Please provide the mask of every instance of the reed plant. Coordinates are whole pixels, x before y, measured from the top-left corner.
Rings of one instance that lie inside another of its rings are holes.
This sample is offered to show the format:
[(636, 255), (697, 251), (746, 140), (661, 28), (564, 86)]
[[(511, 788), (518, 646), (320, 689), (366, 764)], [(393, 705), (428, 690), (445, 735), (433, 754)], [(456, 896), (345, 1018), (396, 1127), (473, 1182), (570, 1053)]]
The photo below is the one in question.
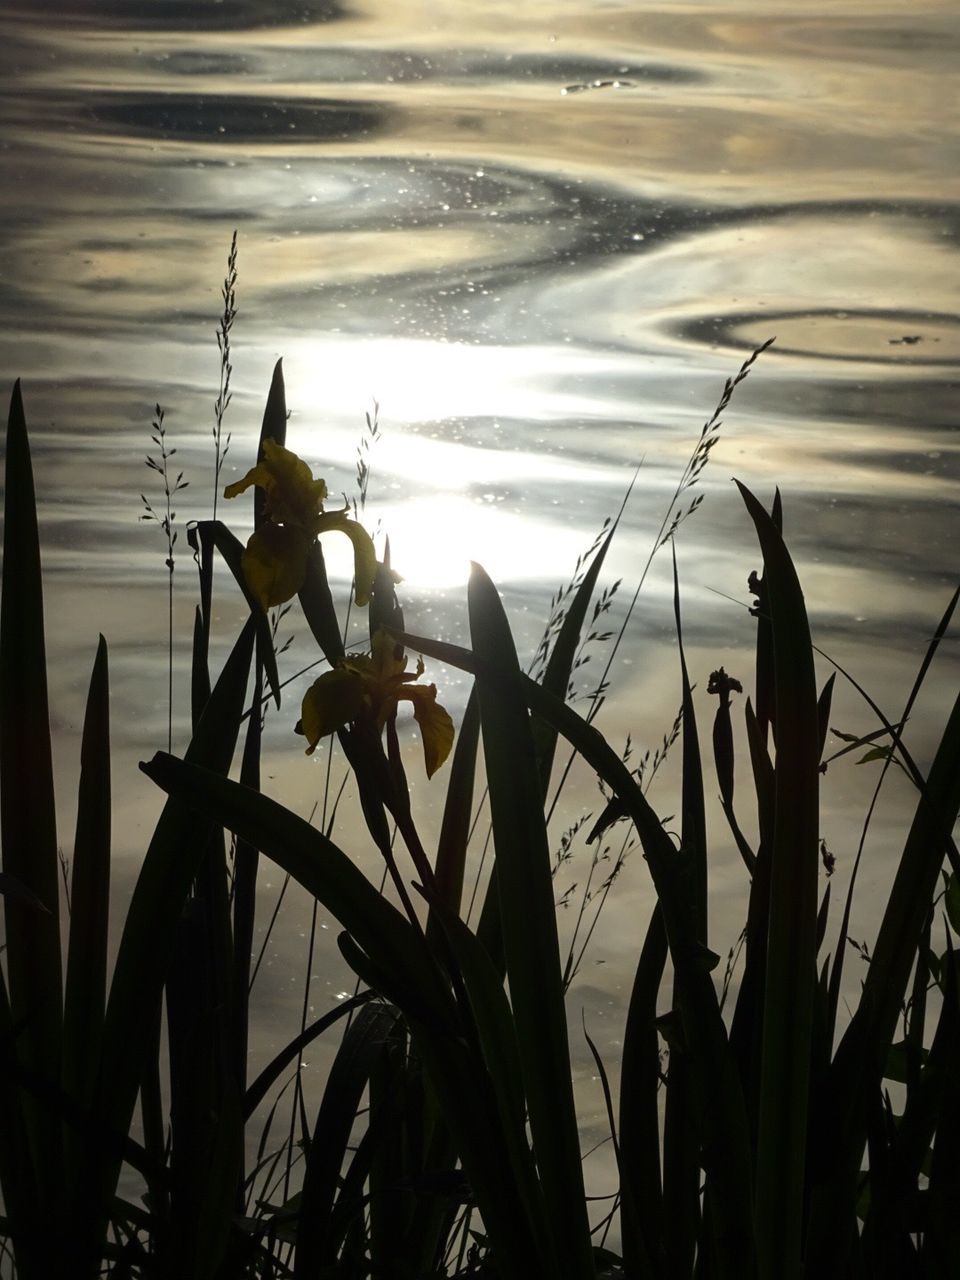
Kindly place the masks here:
[[(113, 972), (108, 969), (111, 791), (107, 641), (98, 644), (83, 731), (69, 919), (62, 929), (45, 661), (39, 541), (27, 429), (19, 383), (13, 391), (7, 433), (2, 614), (0, 618), (0, 791), (6, 943), (0, 973), (0, 1223), (9, 1271), (24, 1280), (98, 1277), (356, 1277), (494, 1276), (499, 1279), (778, 1280), (956, 1275), (960, 1251), (960, 1009), (953, 935), (960, 925), (960, 865), (952, 835), (960, 803), (960, 698), (952, 706), (928, 770), (918, 767), (905, 733), (915, 700), (958, 601), (949, 600), (903, 709), (889, 717), (873, 702), (877, 731), (846, 743), (906, 772), (917, 797), (856, 1006), (843, 1016), (850, 895), (836, 928), (822, 881), (818, 783), (825, 766), (834, 675), (819, 688), (803, 592), (783, 535), (779, 495), (770, 509), (739, 485), (764, 568), (755, 576), (756, 680), (735, 733), (731, 678), (718, 669), (711, 752), (701, 750), (674, 560), (678, 720), (673, 733), (683, 757), (677, 836), (666, 830), (631, 762), (600, 734), (595, 711), (610, 686), (605, 672), (584, 715), (570, 699), (572, 673), (608, 592), (598, 586), (616, 519), (562, 597), (532, 676), (523, 670), (496, 584), (475, 564), (468, 584), (469, 648), (407, 632), (389, 557), (371, 566), (363, 527), (346, 512), (324, 511), (325, 490), (286, 447), (285, 389), (278, 364), (267, 400), (255, 468), (232, 491), (256, 487), (255, 531), (246, 548), (217, 517), (190, 529), (200, 572), (192, 660), (192, 739), (182, 759), (161, 750), (142, 770), (168, 795), (121, 925)], [(618, 1176), (619, 1249), (608, 1248), (587, 1210), (565, 1000), (571, 965), (559, 947), (549, 817), (569, 771), (562, 744), (602, 780), (608, 804), (591, 837), (623, 818), (631, 823), (652, 880), (650, 917), (637, 925), (635, 975), (624, 1027), (618, 1097), (598, 1053)], [(339, 948), (358, 978), (357, 994), (300, 1031), (255, 1080), (248, 1079), (249, 997), (259, 859), (268, 858), (340, 923)], [(387, 882), (373, 884), (350, 854), (359, 832), (314, 826), (260, 790), (261, 707), (282, 697), (269, 609), (294, 594), (327, 667), (303, 700), (298, 727), (310, 747), (330, 736), (347, 764)], [(716, 789), (743, 862), (743, 971), (734, 985), (708, 946), (706, 798)], [(356, 547), (356, 600), (368, 598), (369, 654), (347, 651), (317, 534), (346, 532)], [(397, 728), (397, 711), (408, 701), (419, 724), (431, 786), (446, 788), (439, 837), (422, 839)], [(340, 1039), (314, 1115), (300, 1094), (289, 1136), (272, 1137), (284, 1086), (306, 1046), (325, 1033)], [(210, 671), (214, 559), (220, 556), (250, 613), (219, 673)], [(432, 688), (407, 669), (407, 653), (453, 665), (473, 680), (456, 735)], [(477, 797), (487, 790), (494, 860), (472, 925), (464, 892)], [(706, 426), (656, 542), (667, 551), (717, 431)], [(125, 1171), (141, 1178), (144, 1195), (131, 1197)], [(746, 742), (747, 769), (736, 770), (736, 742)], [(299, 1151), (303, 1171), (279, 1178)]]

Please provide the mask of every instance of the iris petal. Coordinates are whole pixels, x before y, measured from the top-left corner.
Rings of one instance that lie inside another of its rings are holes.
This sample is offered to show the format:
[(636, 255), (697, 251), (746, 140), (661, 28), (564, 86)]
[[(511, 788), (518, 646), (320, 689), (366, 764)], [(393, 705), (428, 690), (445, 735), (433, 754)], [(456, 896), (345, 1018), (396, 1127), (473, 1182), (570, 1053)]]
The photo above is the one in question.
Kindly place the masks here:
[(241, 558), (241, 565), (250, 590), (264, 610), (290, 600), (302, 586), (306, 573), (307, 555), (312, 538), (296, 526), (281, 526), (266, 522), (251, 536)]
[(242, 479), (225, 487), (224, 492), (224, 497), (230, 499), (238, 496), (254, 484), (265, 488), (270, 482), (270, 474), (264, 464), (260, 463), (249, 471)]
[(348, 518), (344, 511), (324, 514), (317, 519), (313, 527), (317, 534), (332, 530), (337, 530), (346, 534), (352, 540), (354, 551), (355, 596), (357, 605), (361, 607), (368, 603), (373, 586), (377, 567), (376, 554), (372, 540), (366, 530), (357, 522)]
[(363, 707), (365, 694), (365, 680), (360, 674), (345, 667), (339, 667), (317, 678), (303, 698), (299, 730), (308, 740), (307, 754), (311, 754), (321, 739), (355, 719)]
[(262, 488), (265, 495), (265, 510), (269, 519), (278, 524), (295, 525), (308, 530), (322, 514), (327, 488), (323, 479), (315, 480), (307, 464), (294, 453), (267, 438), (263, 443), (263, 457), (240, 481), (227, 486), (223, 496), (230, 498), (237, 496), (252, 485)]
[(448, 713), (436, 700), (437, 694), (436, 685), (423, 686), (405, 686), (399, 697), (412, 702), (415, 718), (420, 729), (427, 776), (432, 777), (449, 755), (454, 740), (454, 725)]

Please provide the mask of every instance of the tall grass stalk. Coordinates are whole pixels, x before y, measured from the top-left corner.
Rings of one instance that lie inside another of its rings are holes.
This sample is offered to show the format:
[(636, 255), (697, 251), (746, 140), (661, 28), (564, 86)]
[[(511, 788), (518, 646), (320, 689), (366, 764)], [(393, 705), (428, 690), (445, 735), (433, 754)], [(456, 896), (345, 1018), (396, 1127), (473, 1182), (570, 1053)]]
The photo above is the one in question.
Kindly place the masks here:
[(231, 433), (223, 434), (224, 418), (232, 398), (231, 382), (233, 371), (231, 344), (231, 334), (237, 313), (236, 292), (238, 277), (237, 261), (238, 257), (237, 232), (234, 229), (228, 254), (226, 275), (221, 290), (223, 308), (216, 333), (216, 338), (220, 359), (219, 391), (214, 404), (214, 418), (213, 437), (215, 454), (212, 517), (216, 521), (221, 484), (221, 470), (230, 447)]
[(183, 479), (182, 470), (172, 477), (171, 461), (178, 450), (168, 447), (164, 422), (165, 412), (157, 403), (151, 429), (151, 439), (158, 453), (157, 457), (147, 454), (144, 465), (159, 475), (163, 486), (163, 506), (159, 514), (144, 494), (140, 494), (144, 512), (140, 519), (158, 524), (166, 542), (165, 566), (168, 572), (167, 662), (168, 750), (172, 749), (174, 621), (173, 617), (174, 597), (175, 546), (179, 533), (175, 526), (177, 513), (173, 508), (173, 499), (190, 484)]

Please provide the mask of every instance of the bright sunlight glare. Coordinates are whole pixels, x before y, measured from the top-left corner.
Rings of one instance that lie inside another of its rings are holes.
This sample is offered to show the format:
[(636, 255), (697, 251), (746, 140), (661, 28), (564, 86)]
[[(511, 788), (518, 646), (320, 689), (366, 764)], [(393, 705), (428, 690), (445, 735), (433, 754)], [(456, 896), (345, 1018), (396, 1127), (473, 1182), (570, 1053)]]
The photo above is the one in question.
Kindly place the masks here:
[(566, 574), (583, 547), (583, 532), (512, 513), (482, 500), (468, 500), (448, 494), (406, 503), (385, 515), (385, 526), (390, 532), (393, 562), (412, 587), (435, 588), (454, 586), (467, 582), (470, 560), (479, 562), (496, 582), (549, 578)]
[[(358, 342), (326, 337), (296, 344), (284, 363), (292, 413), (290, 443), (329, 482), (331, 461), (341, 470), (353, 464), (364, 429), (362, 414), (376, 399), (380, 407), (380, 435), (365, 457), (370, 469), (368, 504), (360, 518), (375, 537), (379, 553), (389, 535), (392, 564), (408, 587), (439, 591), (465, 584), (471, 560), (480, 563), (496, 582), (565, 577), (595, 531), (547, 517), (530, 497), (538, 488), (570, 494), (583, 486), (609, 485), (619, 493), (625, 478), (620, 468), (585, 463), (576, 451), (546, 448), (552, 423), (589, 422), (596, 405), (590, 390), (607, 372), (593, 354), (543, 345), (514, 349), (417, 339), (376, 339)], [(490, 424), (500, 418), (538, 425), (520, 449), (491, 447)], [(353, 569), (346, 539), (324, 538), (324, 551), (332, 577), (347, 578)], [(486, 423), (483, 439), (471, 439), (471, 422)]]
[[(371, 525), (378, 551), (382, 555), (384, 535), (389, 536), (392, 567), (403, 577), (405, 587), (430, 590), (460, 587), (467, 582), (471, 560), (479, 562), (497, 584), (520, 580), (559, 579), (568, 574), (589, 537), (581, 530), (511, 513), (491, 503), (452, 494), (437, 494), (397, 503), (377, 504), (380, 530)], [(345, 538), (324, 538), (324, 549), (332, 577), (346, 577), (351, 571), (351, 554)]]

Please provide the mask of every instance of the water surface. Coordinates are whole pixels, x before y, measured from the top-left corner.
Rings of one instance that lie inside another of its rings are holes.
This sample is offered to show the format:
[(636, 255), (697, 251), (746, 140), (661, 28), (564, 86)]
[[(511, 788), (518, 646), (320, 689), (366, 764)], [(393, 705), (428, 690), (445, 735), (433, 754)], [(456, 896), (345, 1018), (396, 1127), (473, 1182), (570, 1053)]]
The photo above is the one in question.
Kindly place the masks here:
[[(411, 628), (464, 640), (466, 560), (481, 560), (503, 589), (524, 653), (532, 653), (552, 595), (642, 464), (606, 578), (624, 577), (611, 614), (619, 624), (682, 468), (725, 382), (756, 345), (777, 336), (731, 405), (701, 487), (705, 503), (677, 534), (687, 637), (704, 739), (713, 709), (705, 678), (719, 663), (748, 680), (751, 624), (745, 580), (758, 558), (732, 474), (769, 502), (778, 483), (818, 643), (854, 670), (894, 718), (957, 573), (958, 222), (955, 5), (926, 0), (899, 14), (861, 0), (812, 4), (455, 3), (158, 4), (51, 0), (43, 9), (8, 2), (2, 21), (0, 364), (7, 382), (22, 375), (42, 508), (53, 707), (67, 853), (82, 699), (99, 629), (112, 645), (119, 903), (135, 872), (158, 805), (134, 764), (166, 741), (164, 548), (155, 528), (139, 523), (142, 490), (157, 503), (156, 477), (143, 466), (157, 402), (189, 487), (176, 502), (178, 524), (211, 513), (219, 290), (232, 230), (239, 230), (239, 287), (225, 483), (249, 467), (272, 366), (283, 356), (290, 416), (288, 443), (350, 497), (365, 415), (379, 401), (382, 438), (372, 446), (368, 522), (389, 534)], [(679, 704), (666, 557), (656, 559), (616, 664), (602, 726), (613, 739), (656, 748)], [(623, 1005), (652, 898), (641, 858), (631, 859), (606, 907), (574, 992), (615, 1075)], [(260, 1055), (289, 1034), (299, 1016), (309, 912), (293, 895), (258, 985)], [(269, 787), (306, 814), (321, 789), (322, 763), (305, 761), (291, 732), (301, 683), (269, 722)], [(868, 777), (838, 766), (825, 780), (825, 837), (838, 856), (838, 889), (850, 869)], [(725, 953), (742, 923), (744, 878), (720, 819), (713, 819), (712, 885), (717, 900), (712, 945)], [(890, 792), (853, 929), (869, 937), (909, 795)], [(917, 755), (926, 759), (957, 677), (955, 643), (934, 673), (914, 726)], [(310, 1003), (320, 1011), (351, 986), (323, 914)], [(183, 547), (176, 568), (177, 670), (184, 671), (193, 602), (192, 565)], [(600, 1092), (574, 1016), (580, 1095), (591, 1132), (603, 1135)], [(874, 724), (846, 687), (837, 696), (837, 726), (867, 732)], [(303, 624), (291, 617), (290, 674), (315, 658)], [(220, 638), (228, 645), (243, 611), (224, 583)], [(652, 796), (664, 814), (674, 812), (672, 760)], [(186, 743), (186, 684), (175, 703), (174, 745)], [(583, 886), (587, 865), (582, 849), (557, 884)], [(571, 815), (598, 803), (590, 778), (580, 779)], [(416, 790), (434, 824), (443, 780)], [(448, 705), (462, 706), (464, 682), (439, 673)], [(250, 507), (219, 508), (244, 534)], [(375, 874), (364, 838), (342, 838)], [(280, 882), (264, 874), (265, 912)]]

